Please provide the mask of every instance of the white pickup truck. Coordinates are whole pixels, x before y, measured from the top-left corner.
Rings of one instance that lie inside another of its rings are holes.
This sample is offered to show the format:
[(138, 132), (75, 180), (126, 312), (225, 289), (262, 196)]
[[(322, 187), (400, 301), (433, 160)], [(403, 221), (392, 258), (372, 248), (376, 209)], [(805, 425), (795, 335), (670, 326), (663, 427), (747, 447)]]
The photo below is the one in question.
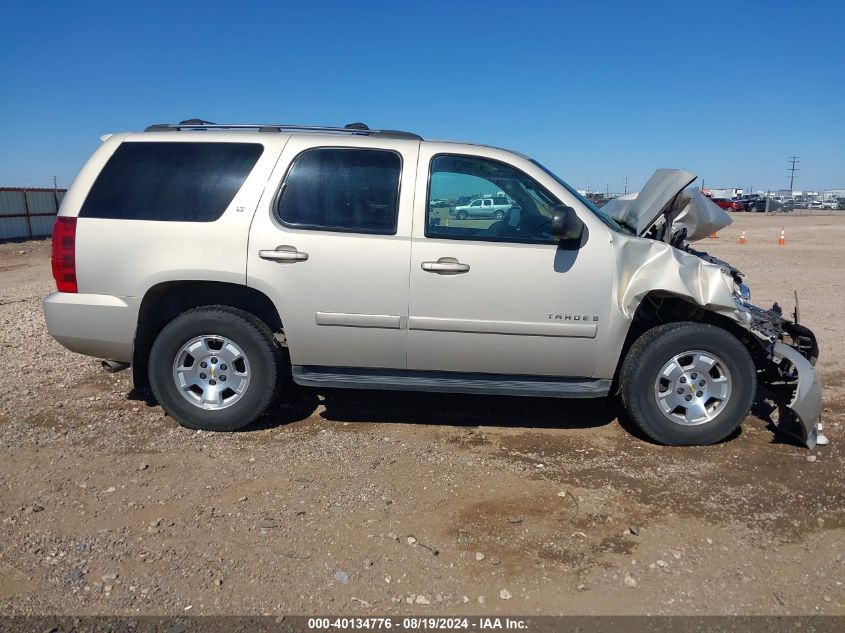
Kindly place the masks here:
[(457, 219), (478, 218), (491, 218), (502, 219), (507, 211), (511, 209), (513, 205), (506, 197), (492, 197), (490, 198), (480, 198), (474, 199), (467, 205), (456, 206), (449, 210), (449, 214)]

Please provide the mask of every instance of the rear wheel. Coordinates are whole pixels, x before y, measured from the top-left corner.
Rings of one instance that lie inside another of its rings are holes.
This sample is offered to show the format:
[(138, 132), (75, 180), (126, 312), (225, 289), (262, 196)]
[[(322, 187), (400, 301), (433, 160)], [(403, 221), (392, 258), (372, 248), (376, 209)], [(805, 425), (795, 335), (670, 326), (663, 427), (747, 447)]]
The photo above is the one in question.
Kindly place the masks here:
[(654, 441), (669, 445), (702, 445), (715, 443), (727, 437), (736, 430), (750, 409), (756, 388), (755, 370), (751, 357), (741, 342), (729, 332), (711, 325), (685, 322), (661, 325), (648, 331), (636, 341), (629, 351), (620, 374), (620, 384), (623, 403), (633, 422)]
[(467, 215), (466, 211), (458, 211), (456, 214), (456, 218), (462, 220), (467, 218)]
[(500, 210), (499, 210), (495, 212), (494, 215), (495, 218), (500, 220), (504, 218), (504, 212)]
[(247, 312), (223, 306), (213, 306), (194, 309), (184, 313), (166, 325), (154, 342), (149, 358), (149, 379), (154, 395), (167, 413), (187, 428), (215, 431), (232, 431), (247, 426), (266, 411), (274, 396), (279, 363), (276, 345), (272, 333), (262, 321)]

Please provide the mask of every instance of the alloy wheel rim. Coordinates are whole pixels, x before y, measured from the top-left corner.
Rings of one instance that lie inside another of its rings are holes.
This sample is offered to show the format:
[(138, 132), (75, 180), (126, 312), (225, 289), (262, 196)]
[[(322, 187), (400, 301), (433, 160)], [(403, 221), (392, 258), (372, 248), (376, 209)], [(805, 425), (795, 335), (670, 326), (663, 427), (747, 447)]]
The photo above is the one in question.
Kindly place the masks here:
[(732, 377), (724, 361), (715, 353), (699, 350), (691, 350), (674, 356), (664, 364), (655, 381), (653, 394), (658, 407), (664, 416), (672, 422), (685, 426), (694, 426), (710, 422), (723, 411), (732, 394)]
[(208, 410), (220, 410), (233, 405), (243, 397), (249, 387), (251, 376), (249, 361), (241, 346), (234, 341), (221, 335), (205, 334), (191, 339), (181, 346), (174, 360), (172, 374), (175, 385), (182, 397), (195, 406)]

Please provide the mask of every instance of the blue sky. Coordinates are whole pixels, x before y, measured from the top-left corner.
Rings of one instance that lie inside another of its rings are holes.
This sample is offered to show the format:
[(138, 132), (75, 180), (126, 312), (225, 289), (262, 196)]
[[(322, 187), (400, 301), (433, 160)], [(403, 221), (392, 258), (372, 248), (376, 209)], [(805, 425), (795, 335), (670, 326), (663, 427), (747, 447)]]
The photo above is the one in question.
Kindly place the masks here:
[(221, 122), (280, 122), (338, 125), (361, 120), (374, 127), (408, 129), (426, 137), (474, 141), (515, 149), (537, 158), (577, 188), (621, 191), (625, 176), (636, 190), (656, 167), (684, 167), (703, 177), (705, 186), (781, 188), (788, 184), (787, 156), (801, 156), (798, 189), (845, 188), (845, 3), (833, 1), (705, 2), (498, 2), (237, 2), (47, 2), (4, 0), (0, 36), (0, 186), (50, 186), (54, 175), (66, 187), (103, 134), (195, 117)]

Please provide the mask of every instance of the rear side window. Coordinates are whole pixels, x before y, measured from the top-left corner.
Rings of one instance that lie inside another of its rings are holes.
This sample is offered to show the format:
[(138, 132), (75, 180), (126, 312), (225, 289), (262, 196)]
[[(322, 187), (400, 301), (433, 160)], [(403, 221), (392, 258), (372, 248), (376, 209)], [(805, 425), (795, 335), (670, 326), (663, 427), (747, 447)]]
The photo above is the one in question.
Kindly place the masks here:
[(295, 228), (390, 235), (396, 232), (401, 159), (397, 152), (372, 149), (316, 148), (302, 153), (295, 160), (283, 185), (276, 212), (283, 224)]
[(263, 152), (263, 145), (251, 143), (167, 142), (128, 142), (120, 145), (99, 174), (80, 211), (80, 217), (166, 221), (210, 222), (218, 219), (229, 205)]

